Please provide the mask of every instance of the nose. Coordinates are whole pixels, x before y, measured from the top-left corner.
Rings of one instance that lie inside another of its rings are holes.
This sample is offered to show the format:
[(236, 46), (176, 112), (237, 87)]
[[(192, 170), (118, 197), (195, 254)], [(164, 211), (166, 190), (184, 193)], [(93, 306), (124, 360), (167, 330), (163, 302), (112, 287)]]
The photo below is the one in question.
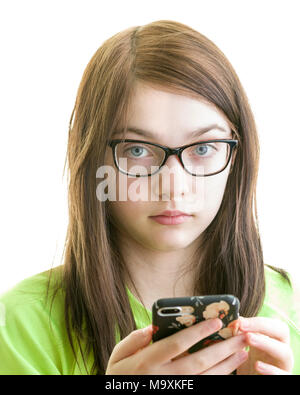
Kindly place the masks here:
[(191, 177), (185, 170), (182, 165), (177, 155), (170, 155), (165, 164), (158, 173), (153, 176), (155, 179), (153, 183), (152, 183), (154, 191), (152, 193), (159, 197), (159, 200), (181, 200), (183, 196), (187, 194), (189, 190), (188, 182), (188, 178)]
[(179, 158), (176, 154), (173, 154), (169, 156), (164, 166), (163, 170), (168, 171), (168, 168), (172, 175), (173, 173), (176, 174), (181, 175), (186, 174), (186, 172)]

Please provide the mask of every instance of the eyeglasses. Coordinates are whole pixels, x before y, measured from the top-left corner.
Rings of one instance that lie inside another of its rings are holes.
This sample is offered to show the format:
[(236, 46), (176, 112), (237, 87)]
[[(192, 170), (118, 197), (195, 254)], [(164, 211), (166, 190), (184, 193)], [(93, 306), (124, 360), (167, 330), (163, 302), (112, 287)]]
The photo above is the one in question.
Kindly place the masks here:
[(222, 172), (227, 166), (231, 158), (233, 150), (237, 145), (238, 140), (226, 139), (211, 140), (198, 142), (176, 148), (171, 148), (157, 144), (145, 141), (130, 139), (115, 139), (108, 141), (108, 145), (112, 148), (113, 152), (114, 163), (121, 173), (134, 177), (150, 176), (156, 174), (166, 162), (169, 156), (173, 155), (177, 155), (184, 169), (190, 174), (194, 176), (211, 176)]

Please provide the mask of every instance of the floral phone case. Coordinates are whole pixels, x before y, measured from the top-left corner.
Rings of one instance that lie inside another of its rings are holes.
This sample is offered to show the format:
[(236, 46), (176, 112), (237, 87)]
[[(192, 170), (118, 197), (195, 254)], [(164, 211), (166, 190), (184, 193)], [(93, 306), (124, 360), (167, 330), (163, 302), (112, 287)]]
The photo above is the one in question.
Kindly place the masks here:
[(214, 343), (221, 341), (237, 334), (238, 330), (238, 325), (239, 309), (240, 303), (238, 298), (232, 295), (227, 294), (225, 295), (216, 295), (202, 296), (167, 298), (157, 300), (153, 305), (152, 309), (153, 323), (153, 335), (152, 340), (154, 342), (173, 334), (178, 331), (204, 320), (214, 318), (220, 318), (223, 322), (223, 327), (217, 332), (200, 341), (191, 347), (187, 352), (190, 353), (197, 351)]

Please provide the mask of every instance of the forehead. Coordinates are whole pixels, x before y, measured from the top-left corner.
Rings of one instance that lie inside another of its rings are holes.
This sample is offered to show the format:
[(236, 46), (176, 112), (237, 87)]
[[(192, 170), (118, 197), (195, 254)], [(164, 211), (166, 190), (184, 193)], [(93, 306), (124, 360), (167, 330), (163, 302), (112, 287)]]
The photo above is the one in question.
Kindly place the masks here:
[(229, 132), (230, 127), (224, 115), (215, 106), (204, 99), (195, 96), (173, 92), (159, 86), (155, 87), (145, 84), (137, 83), (132, 97), (129, 114), (128, 125), (132, 125), (146, 128), (150, 130), (165, 131), (175, 131), (188, 132), (202, 126), (209, 124), (216, 123), (227, 128)]

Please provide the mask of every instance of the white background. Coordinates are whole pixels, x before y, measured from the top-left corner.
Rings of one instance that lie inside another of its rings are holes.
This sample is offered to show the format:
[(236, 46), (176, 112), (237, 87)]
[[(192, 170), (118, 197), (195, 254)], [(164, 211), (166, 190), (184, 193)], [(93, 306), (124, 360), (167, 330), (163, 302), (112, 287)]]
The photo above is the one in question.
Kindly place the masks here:
[(24, 278), (59, 264), (68, 220), (67, 215), (66, 177), (63, 172), (67, 143), (68, 124), (79, 84), (86, 65), (99, 46), (112, 35), (131, 26), (141, 25), (160, 19), (170, 19), (187, 24), (210, 38), (225, 54), (235, 69), (246, 91), (256, 119), (261, 145), (261, 157), (258, 190), (258, 206), (259, 222), (266, 263), (285, 268), (296, 277), (300, 277), (299, 231), (300, 211), (299, 173), (300, 167), (299, 113), (300, 71), (299, 41), (300, 35), (300, 0), (283, 0), (220, 0), (98, 1), (34, 0), (18, 1), (11, 0), (0, 2), (1, 71), (0, 76), (1, 141), (0, 170), (1, 181), (0, 208), (0, 293)]

